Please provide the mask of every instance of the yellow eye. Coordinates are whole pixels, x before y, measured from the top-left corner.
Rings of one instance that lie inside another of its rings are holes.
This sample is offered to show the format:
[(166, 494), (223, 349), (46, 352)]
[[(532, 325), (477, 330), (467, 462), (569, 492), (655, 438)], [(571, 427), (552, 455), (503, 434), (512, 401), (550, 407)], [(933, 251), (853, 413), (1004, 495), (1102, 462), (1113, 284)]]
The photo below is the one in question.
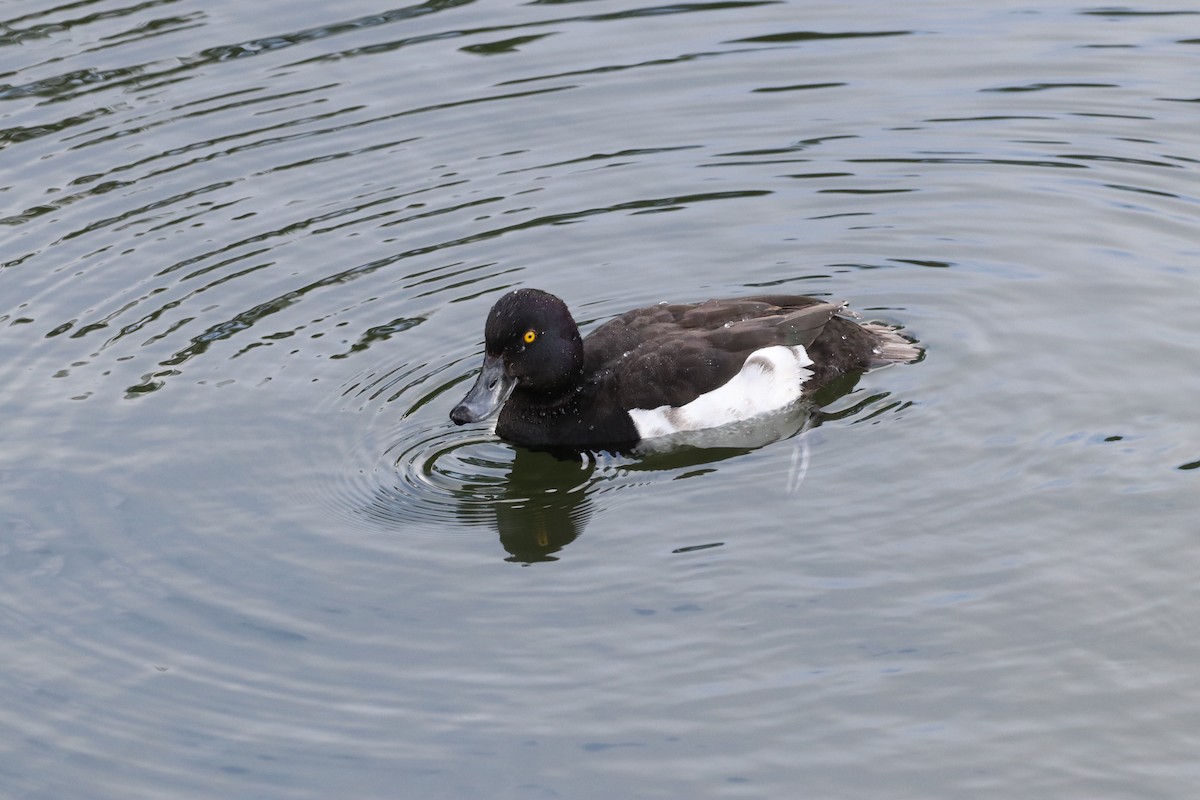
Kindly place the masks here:
[(523, 341), (527, 344), (531, 344), (537, 339), (537, 334), (535, 330), (530, 329), (526, 331), (523, 335)]

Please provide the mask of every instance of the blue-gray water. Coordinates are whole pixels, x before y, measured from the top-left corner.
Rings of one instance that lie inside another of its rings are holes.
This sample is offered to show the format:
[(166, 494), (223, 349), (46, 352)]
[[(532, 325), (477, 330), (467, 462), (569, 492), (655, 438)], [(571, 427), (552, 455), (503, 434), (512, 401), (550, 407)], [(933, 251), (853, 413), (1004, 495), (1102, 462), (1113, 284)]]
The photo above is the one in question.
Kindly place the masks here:
[[(1199, 374), (1196, 338), (1200, 289), (1200, 14), (1190, 3), (881, 2), (432, 1), (424, 4), (13, 0), (0, 9), (0, 796), (18, 798), (992, 798), (1183, 798), (1200, 786)], [(513, 285), (554, 290), (589, 324), (636, 305), (779, 290), (845, 298), (869, 316), (902, 323), (929, 348), (923, 363), (869, 373), (811, 430), (757, 449), (559, 462), (496, 442), (485, 426), (453, 427), (446, 416), (477, 368), (486, 309)]]

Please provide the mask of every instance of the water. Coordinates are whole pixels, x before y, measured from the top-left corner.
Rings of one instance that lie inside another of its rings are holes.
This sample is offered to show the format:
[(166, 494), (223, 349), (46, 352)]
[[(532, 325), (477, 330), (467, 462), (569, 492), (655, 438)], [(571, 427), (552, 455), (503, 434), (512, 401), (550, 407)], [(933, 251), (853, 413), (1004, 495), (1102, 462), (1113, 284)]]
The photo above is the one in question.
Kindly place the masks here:
[[(1186, 797), (1197, 786), (1196, 495), (1200, 449), (1194, 298), (1199, 295), (1196, 117), (1200, 14), (1185, 4), (878, 3), (434, 2), (409, 6), (28, 0), (0, 11), (0, 214), (5, 230), (0, 289), (0, 786), (16, 798), (401, 797)], [(844, 298), (871, 317), (902, 323), (929, 348), (924, 362), (865, 375), (798, 434), (762, 447), (557, 460), (497, 443), (485, 426), (453, 427), (446, 417), (477, 368), (486, 309), (513, 285), (554, 290), (589, 324), (641, 304), (780, 290)]]

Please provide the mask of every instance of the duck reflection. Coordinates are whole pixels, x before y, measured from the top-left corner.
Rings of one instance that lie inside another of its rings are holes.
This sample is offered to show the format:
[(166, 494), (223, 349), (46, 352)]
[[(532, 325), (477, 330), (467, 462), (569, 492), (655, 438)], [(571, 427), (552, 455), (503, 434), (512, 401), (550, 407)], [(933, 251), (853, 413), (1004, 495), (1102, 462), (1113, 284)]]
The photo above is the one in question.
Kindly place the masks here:
[[(580, 535), (593, 514), (593, 499), (604, 485), (615, 489), (654, 481), (653, 476), (629, 480), (631, 473), (652, 474), (668, 479), (692, 478), (714, 471), (717, 462), (747, 453), (757, 448), (750, 446), (727, 446), (713, 447), (685, 445), (642, 454), (630, 459), (617, 461), (619, 455), (570, 452), (547, 452), (516, 448), (507, 484), (493, 506), (495, 527), (508, 561), (527, 564), (558, 559), (556, 554)], [(478, 505), (462, 509), (478, 520)]]
[(509, 554), (508, 561), (528, 563), (557, 560), (554, 554), (575, 540), (582, 531), (592, 514), (592, 501), (588, 490), (592, 488), (597, 461), (588, 453), (554, 453), (529, 450), (517, 447), (504, 487), (492, 507), (495, 515), (494, 523), (502, 546)]

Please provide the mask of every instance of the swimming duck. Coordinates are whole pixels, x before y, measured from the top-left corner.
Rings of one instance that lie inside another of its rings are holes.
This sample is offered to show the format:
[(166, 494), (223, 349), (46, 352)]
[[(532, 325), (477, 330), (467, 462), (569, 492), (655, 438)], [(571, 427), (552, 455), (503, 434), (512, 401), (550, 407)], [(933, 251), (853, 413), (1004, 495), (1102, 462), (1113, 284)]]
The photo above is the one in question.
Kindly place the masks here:
[(841, 375), (891, 363), (912, 362), (922, 350), (888, 325), (854, 322), (846, 304), (797, 295), (765, 295), (688, 304), (661, 304), (629, 311), (600, 326), (584, 338), (562, 299), (538, 289), (518, 289), (502, 296), (491, 309), (485, 325), (485, 355), (481, 372), (466, 396), (449, 414), (457, 425), (481, 420), (500, 410), (495, 433), (505, 441), (536, 448), (611, 449), (630, 447), (646, 439), (725, 425), (789, 407)]

